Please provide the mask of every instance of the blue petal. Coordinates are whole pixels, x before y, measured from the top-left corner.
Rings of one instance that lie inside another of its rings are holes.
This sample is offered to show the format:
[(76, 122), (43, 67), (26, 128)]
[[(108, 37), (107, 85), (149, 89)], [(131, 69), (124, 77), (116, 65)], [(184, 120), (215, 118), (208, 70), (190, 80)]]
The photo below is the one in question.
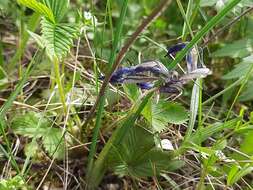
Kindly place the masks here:
[(137, 83), (137, 84), (141, 89), (145, 89), (148, 90), (154, 87), (154, 84), (152, 83)]
[(170, 54), (174, 55), (178, 52), (182, 50), (182, 49), (186, 47), (186, 43), (179, 43), (177, 44), (167, 48), (167, 55), (165, 56), (169, 56)]

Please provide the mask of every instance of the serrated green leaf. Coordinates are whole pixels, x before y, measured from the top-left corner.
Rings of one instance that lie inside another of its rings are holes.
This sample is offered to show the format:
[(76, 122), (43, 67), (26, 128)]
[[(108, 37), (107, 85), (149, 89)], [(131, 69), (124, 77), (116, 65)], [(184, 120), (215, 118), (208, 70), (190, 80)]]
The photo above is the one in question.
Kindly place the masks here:
[(243, 76), (247, 76), (246, 75), (248, 72), (250, 68), (253, 63), (253, 56), (251, 55), (252, 56), (245, 57), (242, 62), (234, 66), (236, 67), (231, 71), (222, 77), (222, 78), (226, 80), (231, 79), (239, 78)]
[(19, 3), (35, 11), (36, 12), (37, 12), (48, 18), (51, 22), (55, 23), (55, 20), (54, 15), (51, 9), (44, 4), (39, 2), (35, 0), (17, 0), (18, 2)]
[(48, 54), (51, 58), (55, 56), (56, 56), (60, 59), (62, 59), (70, 50), (73, 44), (73, 39), (77, 38), (78, 32), (78, 28), (75, 24), (71, 24), (65, 23), (55, 24), (51, 22), (46, 19), (42, 19), (41, 23), (42, 27), (42, 37)]
[(49, 154), (51, 156), (55, 157), (59, 159), (62, 159), (64, 156), (64, 144), (62, 136), (62, 131), (58, 128), (52, 128), (48, 129), (46, 133), (45, 133), (43, 137), (43, 141), (42, 142), (45, 149)]
[(43, 0), (44, 4), (52, 10), (54, 16), (57, 23), (61, 20), (66, 12), (69, 5), (69, 0)]
[(151, 122), (153, 127), (155, 131), (160, 132), (165, 129), (168, 125), (168, 123), (177, 124), (181, 124), (185, 122), (188, 118), (188, 114), (184, 107), (178, 104), (169, 102), (167, 101), (160, 100), (158, 104), (154, 103), (152, 105), (152, 117), (151, 117), (144, 113), (144, 117), (150, 122)]
[(14, 131), (16, 133), (20, 135), (21, 135), (32, 138), (38, 138), (42, 137), (50, 126), (50, 122), (46, 119), (42, 117), (40, 113), (31, 112), (27, 113), (27, 114), (15, 117), (13, 121), (12, 122), (12, 128)]
[(138, 127), (132, 127), (127, 135), (122, 141), (121, 143), (113, 147), (108, 157), (108, 165), (114, 169), (115, 173), (122, 175), (128, 175), (138, 177), (144, 177), (158, 175), (163, 170), (167, 170), (171, 171), (178, 168), (182, 166), (183, 162), (178, 160), (172, 160), (172, 154), (168, 152), (164, 152), (160, 149), (155, 147), (154, 138), (153, 134), (142, 128)]
[(238, 41), (236, 41), (230, 44), (225, 44), (223, 47), (212, 54), (213, 57), (225, 57), (238, 58), (242, 58), (248, 56), (252, 53), (253, 47), (253, 41), (252, 37), (249, 37)]
[(39, 149), (38, 142), (37, 144), (36, 140), (33, 141), (25, 145), (25, 153), (26, 157), (30, 157), (28, 158), (33, 157), (34, 157)]

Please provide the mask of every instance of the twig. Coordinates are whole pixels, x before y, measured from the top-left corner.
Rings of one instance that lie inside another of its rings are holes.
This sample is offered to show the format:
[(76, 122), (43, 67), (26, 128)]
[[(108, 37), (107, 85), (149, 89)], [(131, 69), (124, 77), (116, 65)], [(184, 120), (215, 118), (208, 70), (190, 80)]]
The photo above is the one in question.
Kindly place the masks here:
[(127, 41), (118, 54), (117, 58), (108, 74), (106, 75), (102, 85), (95, 103), (88, 114), (85, 122), (83, 128), (86, 128), (87, 125), (94, 114), (95, 111), (98, 105), (98, 103), (100, 99), (104, 94), (107, 86), (113, 73), (118, 67), (124, 57), (126, 53), (130, 47), (135, 41), (138, 37), (152, 22), (154, 20), (161, 15), (162, 12), (168, 7), (171, 2), (171, 0), (163, 0), (156, 9), (154, 9), (150, 15), (145, 19), (143, 21), (141, 24), (131, 36)]
[(240, 18), (244, 16), (253, 10), (253, 7), (250, 7), (247, 9), (242, 13), (238, 16), (236, 17), (231, 21), (223, 27), (218, 30), (217, 31), (217, 32), (208, 39), (204, 43), (202, 46), (202, 47), (206, 47), (208, 43), (214, 39), (218, 36), (227, 28), (231, 26), (237, 22), (239, 19), (240, 21)]

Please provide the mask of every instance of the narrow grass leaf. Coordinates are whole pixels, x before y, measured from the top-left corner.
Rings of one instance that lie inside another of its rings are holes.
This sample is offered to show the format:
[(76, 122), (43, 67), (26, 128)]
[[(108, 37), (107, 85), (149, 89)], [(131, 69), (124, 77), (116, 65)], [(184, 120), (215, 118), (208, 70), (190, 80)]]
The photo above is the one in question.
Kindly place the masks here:
[(201, 79), (197, 79), (195, 83), (194, 84), (192, 91), (191, 101), (190, 108), (190, 117), (188, 126), (187, 131), (185, 137), (186, 142), (191, 135), (194, 127), (194, 123), (195, 124), (198, 112), (199, 102), (200, 89), (199, 84), (199, 80)]

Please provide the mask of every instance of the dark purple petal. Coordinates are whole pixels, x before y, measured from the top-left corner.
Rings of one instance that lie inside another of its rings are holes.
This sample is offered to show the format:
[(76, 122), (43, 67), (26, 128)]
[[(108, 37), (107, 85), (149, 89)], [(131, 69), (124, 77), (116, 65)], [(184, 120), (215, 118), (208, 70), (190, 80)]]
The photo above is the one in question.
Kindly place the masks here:
[(160, 88), (160, 92), (163, 93), (173, 94), (180, 93), (180, 89), (174, 86), (163, 86)]
[(177, 44), (167, 48), (167, 55), (165, 56), (169, 56), (170, 54), (175, 55), (176, 55), (176, 53), (180, 51), (184, 48), (186, 47), (186, 43), (179, 43)]
[(128, 74), (131, 73), (132, 73), (133, 69), (128, 67), (123, 67), (117, 70), (113, 73), (111, 78), (110, 81), (112, 83), (123, 83), (125, 77), (123, 76)]
[(154, 87), (154, 84), (152, 83), (137, 83), (138, 86), (142, 89), (148, 90)]
[(144, 67), (140, 66), (139, 67), (135, 67), (137, 68), (133, 71), (136, 73), (139, 73), (149, 71), (155, 74), (157, 74), (161, 73), (161, 70), (157, 67), (146, 67), (142, 66)]

